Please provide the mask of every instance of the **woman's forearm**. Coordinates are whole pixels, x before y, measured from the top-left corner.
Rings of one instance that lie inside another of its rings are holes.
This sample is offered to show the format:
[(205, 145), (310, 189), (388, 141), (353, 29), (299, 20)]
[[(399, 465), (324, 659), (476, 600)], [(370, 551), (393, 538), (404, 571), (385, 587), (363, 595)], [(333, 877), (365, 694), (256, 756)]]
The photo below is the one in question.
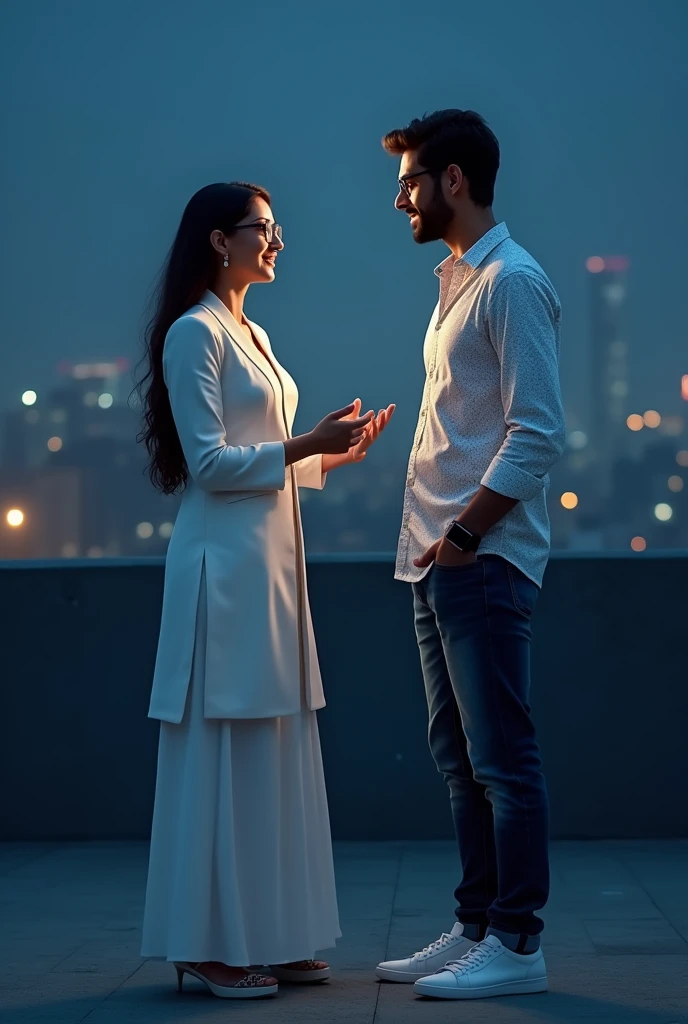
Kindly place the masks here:
[[(317, 445), (313, 438), (312, 433), (308, 433), (287, 439), (283, 443), (285, 451), (285, 465), (288, 466), (293, 464), (313, 455), (318, 454), (317, 449)], [(323, 456), (323, 461), (326, 457), (327, 456)]]

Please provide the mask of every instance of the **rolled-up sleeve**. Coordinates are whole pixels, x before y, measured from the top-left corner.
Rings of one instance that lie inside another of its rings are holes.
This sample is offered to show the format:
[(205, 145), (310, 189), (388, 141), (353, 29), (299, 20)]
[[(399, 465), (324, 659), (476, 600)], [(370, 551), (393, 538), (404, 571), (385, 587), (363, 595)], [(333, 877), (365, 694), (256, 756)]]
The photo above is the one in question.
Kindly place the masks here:
[(223, 403), (221, 383), (222, 353), (221, 342), (207, 325), (195, 317), (186, 316), (175, 322), (167, 334), (163, 354), (163, 374), (168, 391), (174, 420), (190, 476), (205, 491), (244, 490), (282, 490), (285, 486), (285, 450), (282, 442), (260, 442), (246, 446), (228, 446), (223, 418)]
[(488, 300), (488, 327), (490, 339), (500, 363), (500, 386), (507, 435), (481, 481), (483, 485), (507, 497), (522, 501), (532, 500), (542, 489), (548, 472), (564, 451), (566, 431), (559, 376), (557, 334), (559, 303), (547, 280), (528, 272), (514, 271), (497, 283)]

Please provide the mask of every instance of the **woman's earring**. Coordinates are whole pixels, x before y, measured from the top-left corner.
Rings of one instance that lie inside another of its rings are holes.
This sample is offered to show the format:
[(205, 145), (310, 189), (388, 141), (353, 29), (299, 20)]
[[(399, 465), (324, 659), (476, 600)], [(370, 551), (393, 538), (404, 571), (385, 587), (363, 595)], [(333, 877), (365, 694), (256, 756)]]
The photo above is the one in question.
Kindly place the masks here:
[(229, 266), (229, 261), (228, 254), (224, 254), (223, 266), (226, 268)]

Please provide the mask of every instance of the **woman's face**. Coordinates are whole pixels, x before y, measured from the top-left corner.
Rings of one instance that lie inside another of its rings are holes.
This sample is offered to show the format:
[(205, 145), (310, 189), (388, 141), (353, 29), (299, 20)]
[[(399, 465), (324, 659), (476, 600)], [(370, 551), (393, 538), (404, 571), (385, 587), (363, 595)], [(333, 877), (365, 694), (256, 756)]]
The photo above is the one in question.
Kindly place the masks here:
[(252, 203), (249, 213), (237, 226), (237, 231), (228, 237), (221, 235), (222, 241), (221, 246), (214, 246), (227, 254), (229, 265), (226, 269), (221, 258), (221, 268), (233, 285), (241, 287), (253, 283), (263, 283), (272, 282), (275, 277), (275, 264), (278, 253), (285, 247), (280, 237), (273, 233), (274, 218), (270, 206), (258, 195)]

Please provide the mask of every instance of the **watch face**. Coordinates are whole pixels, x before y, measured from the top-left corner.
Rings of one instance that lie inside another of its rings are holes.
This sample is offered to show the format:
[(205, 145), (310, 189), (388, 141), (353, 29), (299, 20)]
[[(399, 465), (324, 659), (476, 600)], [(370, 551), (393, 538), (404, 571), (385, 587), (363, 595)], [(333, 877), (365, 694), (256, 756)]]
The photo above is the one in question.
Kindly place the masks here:
[(457, 523), (453, 523), (446, 535), (448, 540), (463, 552), (476, 551), (479, 544), (479, 538)]

